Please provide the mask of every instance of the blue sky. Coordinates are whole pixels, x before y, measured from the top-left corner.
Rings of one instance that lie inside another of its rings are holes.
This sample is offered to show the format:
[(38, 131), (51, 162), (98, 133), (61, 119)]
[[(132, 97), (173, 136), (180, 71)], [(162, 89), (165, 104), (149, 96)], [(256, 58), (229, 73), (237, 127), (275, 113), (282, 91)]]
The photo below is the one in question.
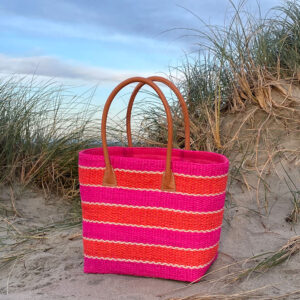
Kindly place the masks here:
[[(34, 74), (41, 78), (51, 78), (67, 84), (89, 87), (98, 85), (95, 101), (102, 104), (112, 87), (122, 80), (130, 76), (139, 75), (145, 76), (168, 73), (169, 66), (176, 66), (183, 60), (185, 53), (190, 54), (195, 48), (195, 39), (182, 37), (187, 33), (182, 30), (171, 30), (175, 28), (198, 28), (202, 26), (200, 21), (189, 12), (190, 10), (206, 22), (212, 24), (223, 24), (231, 9), (228, 1), (224, 0), (113, 0), (1, 0), (0, 5), (0, 69), (2, 74)], [(259, 0), (260, 5), (263, 12), (280, 3), (280, 0)], [(251, 9), (255, 9), (254, 1), (250, 0), (247, 7)]]

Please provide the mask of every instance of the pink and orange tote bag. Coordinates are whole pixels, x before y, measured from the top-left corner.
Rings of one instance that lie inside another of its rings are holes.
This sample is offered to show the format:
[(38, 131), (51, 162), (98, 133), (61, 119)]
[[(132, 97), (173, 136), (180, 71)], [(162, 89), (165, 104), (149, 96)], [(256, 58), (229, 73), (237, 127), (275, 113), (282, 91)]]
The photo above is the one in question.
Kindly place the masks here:
[[(222, 222), (229, 161), (225, 156), (215, 153), (190, 150), (190, 133), (187, 107), (178, 89), (169, 81), (161, 77), (154, 76), (149, 78), (136, 77), (125, 80), (112, 91), (103, 109), (101, 134), (103, 147), (83, 150), (79, 154), (79, 175), (83, 222), (84, 271), (88, 273), (109, 273), (164, 278), (190, 282), (200, 279), (217, 257)], [(166, 112), (168, 127), (168, 143), (166, 148), (132, 147), (130, 128), (130, 118), (133, 102), (140, 88), (145, 84), (153, 88), (163, 103)], [(121, 89), (131, 83), (138, 83), (130, 99), (127, 114), (127, 123), (128, 147), (108, 147), (106, 136), (107, 115), (112, 101)], [(154, 82), (163, 82), (172, 89), (179, 99), (183, 112), (185, 127), (185, 149), (172, 149), (173, 132), (171, 111), (165, 97), (159, 87)]]

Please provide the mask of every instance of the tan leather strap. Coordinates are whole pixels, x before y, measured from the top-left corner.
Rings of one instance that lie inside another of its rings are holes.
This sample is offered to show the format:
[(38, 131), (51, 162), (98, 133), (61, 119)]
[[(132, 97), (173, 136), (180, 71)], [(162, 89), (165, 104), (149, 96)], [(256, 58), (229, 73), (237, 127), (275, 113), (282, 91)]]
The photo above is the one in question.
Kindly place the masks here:
[[(148, 77), (148, 79), (166, 84), (173, 91), (177, 97), (179, 101), (181, 106), (184, 119), (185, 133), (185, 148), (186, 150), (190, 150), (190, 123), (188, 111), (187, 106), (180, 92), (176, 86), (170, 81), (167, 79), (163, 77), (157, 76), (150, 76), (152, 77)], [(137, 85), (132, 94), (128, 105), (126, 119), (126, 126), (128, 142), (128, 147), (132, 147), (131, 123), (131, 116), (133, 104), (137, 94), (138, 94), (139, 90), (145, 85), (142, 82)]]
[(103, 183), (104, 186), (117, 186), (116, 176), (110, 162), (107, 143), (106, 134), (106, 128), (108, 112), (111, 104), (118, 92), (123, 88), (131, 83), (138, 83), (146, 84), (152, 87), (158, 95), (163, 103), (166, 113), (167, 117), (168, 131), (168, 139), (165, 171), (163, 175), (162, 180), (161, 189), (169, 191), (175, 191), (175, 183), (174, 176), (171, 169), (172, 141), (173, 143), (173, 125), (171, 112), (167, 101), (160, 88), (149, 79), (141, 77), (134, 77), (126, 80), (122, 82), (112, 91), (107, 100), (104, 107), (102, 116), (101, 131), (103, 153), (106, 165), (104, 174)]

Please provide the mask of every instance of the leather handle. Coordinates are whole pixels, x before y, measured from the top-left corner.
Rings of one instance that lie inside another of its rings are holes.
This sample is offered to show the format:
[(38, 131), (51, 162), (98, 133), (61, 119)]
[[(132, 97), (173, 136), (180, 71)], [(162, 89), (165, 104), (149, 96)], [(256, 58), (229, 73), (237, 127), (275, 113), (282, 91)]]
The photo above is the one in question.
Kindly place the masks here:
[[(184, 120), (185, 132), (185, 148), (186, 150), (190, 150), (190, 123), (188, 111), (187, 106), (185, 102), (183, 97), (178, 89), (172, 82), (167, 79), (163, 77), (157, 76), (152, 76), (147, 78), (151, 80), (151, 81), (155, 81), (163, 83), (166, 85), (174, 92), (178, 99), (180, 103), (182, 110)], [(137, 94), (138, 94), (139, 91), (144, 85), (143, 81), (137, 85), (132, 94), (130, 98), (127, 110), (126, 119), (126, 125), (128, 144), (129, 147), (132, 147), (131, 123), (131, 116), (133, 104)]]
[(150, 79), (141, 77), (132, 77), (122, 82), (112, 91), (107, 100), (104, 107), (102, 117), (101, 128), (101, 132), (103, 152), (105, 163), (105, 170), (103, 180), (103, 186), (117, 186), (117, 182), (115, 174), (110, 162), (107, 143), (106, 132), (106, 128), (108, 112), (111, 104), (115, 97), (121, 89), (128, 85), (132, 83), (139, 83), (146, 84), (153, 88), (158, 95), (162, 102), (164, 106), (166, 112), (168, 128), (168, 138), (166, 160), (166, 165), (164, 175), (163, 173), (161, 188), (163, 190), (171, 191), (175, 191), (175, 183), (174, 176), (171, 169), (172, 141), (173, 143), (173, 125), (171, 112), (167, 101), (164, 95), (158, 86), (154, 83)]

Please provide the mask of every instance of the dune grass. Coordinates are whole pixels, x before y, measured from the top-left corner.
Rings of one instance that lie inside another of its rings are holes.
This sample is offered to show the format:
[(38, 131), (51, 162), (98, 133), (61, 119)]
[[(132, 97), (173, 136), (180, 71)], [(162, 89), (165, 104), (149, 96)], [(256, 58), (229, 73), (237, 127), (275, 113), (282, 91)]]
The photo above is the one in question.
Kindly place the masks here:
[[(209, 272), (204, 275), (201, 280), (206, 279), (206, 283), (211, 284), (217, 284), (221, 288), (223, 283), (227, 286), (238, 281), (246, 280), (251, 276), (258, 276), (269, 271), (274, 267), (288, 260), (293, 256), (299, 254), (300, 250), (300, 236), (294, 236), (288, 240), (286, 244), (274, 251), (264, 253), (230, 264)], [(221, 294), (197, 294), (185, 297), (171, 298), (174, 300), (184, 300), (227, 299), (283, 299), (288, 299), (290, 295), (300, 295), (300, 291), (299, 289), (280, 295), (274, 296), (265, 296), (270, 288), (276, 287), (276, 284), (259, 287), (251, 290), (244, 290), (235, 293)], [(205, 278), (216, 272), (220, 274), (225, 270), (229, 270), (227, 274), (223, 276), (221, 275), (214, 279)], [(173, 291), (173, 292), (188, 288), (189, 287), (198, 281), (190, 283), (184, 287)]]
[[(237, 162), (232, 160), (231, 178), (238, 178), (248, 187), (252, 188), (243, 174), (248, 159), (254, 161), (253, 171), (257, 173), (257, 191), (261, 185), (267, 191), (268, 185), (264, 180), (264, 175), (274, 162), (274, 157), (288, 151), (299, 155), (300, 150), (282, 149), (273, 143), (270, 147), (264, 130), (272, 119), (292, 133), (300, 123), (298, 117), (300, 110), (299, 100), (292, 95), (287, 85), (300, 84), (300, 5), (297, 1), (286, 1), (282, 6), (274, 8), (267, 16), (253, 16), (243, 11), (243, 2), (237, 6), (232, 3), (234, 13), (226, 27), (206, 26), (202, 29), (191, 29), (199, 46), (199, 54), (197, 58), (187, 58), (182, 66), (171, 70), (172, 78), (180, 88), (189, 108), (191, 123), (191, 148), (195, 150), (217, 151), (229, 155), (236, 146), (241, 157)], [(78, 151), (92, 146), (99, 141), (99, 125), (93, 116), (96, 110), (90, 103), (91, 95), (74, 97), (69, 89), (51, 81), (41, 83), (33, 79), (12, 77), (0, 81), (0, 183), (12, 185), (17, 181), (25, 186), (34, 185), (42, 189), (47, 193), (55, 193), (67, 199), (79, 198), (78, 179)], [(80, 215), (72, 216), (68, 219), (21, 232), (5, 215), (19, 215), (14, 203), (13, 191), (11, 197), (11, 209), (0, 204), (0, 211), (4, 225), (2, 230), (9, 232), (6, 236), (0, 238), (0, 252), (5, 252), (8, 248), (22, 244), (28, 244), (35, 239), (43, 239), (45, 233), (62, 228), (71, 228), (81, 223)], [(165, 117), (161, 106), (152, 106), (152, 100), (147, 103), (147, 110), (139, 110), (140, 116), (144, 116), (141, 125), (136, 127), (136, 143), (147, 145), (162, 145), (166, 143)], [(299, 236), (277, 251), (249, 259), (250, 266), (227, 276), (226, 280), (236, 281), (258, 272), (265, 272), (274, 266), (285, 261), (291, 256), (299, 252)], [(183, 148), (184, 136), (181, 112), (175, 99), (170, 99), (175, 126), (174, 146)], [(299, 219), (299, 191), (292, 178), (286, 176), (286, 183), (292, 196), (293, 210), (287, 218), (287, 222), (296, 223)], [(0, 269), (38, 249), (31, 249), (30, 245), (21, 251), (11, 251), (0, 259)], [(227, 136), (222, 128), (222, 121), (228, 116), (241, 118), (236, 131)], [(238, 294), (226, 295), (226, 299), (243, 299), (261, 297), (260, 291), (254, 290)], [(249, 120), (256, 125), (251, 136), (241, 137), (241, 133)], [(224, 299), (225, 295), (191, 296), (185, 299)], [(258, 157), (262, 151), (267, 152), (267, 161), (259, 164)], [(284, 101), (279, 102), (272, 96), (275, 89), (281, 96)], [(119, 131), (111, 128), (111, 132), (118, 136)], [(257, 114), (262, 114), (260, 118), (256, 119)], [(257, 200), (260, 205), (259, 196), (257, 192)]]
[[(300, 79), (300, 7), (299, 1), (285, 1), (282, 6), (274, 7), (264, 16), (260, 15), (251, 15), (246, 9), (247, 1), (241, 1), (236, 6), (233, 1), (229, 1), (231, 5), (231, 13), (226, 17), (227, 23), (223, 26), (206, 25), (200, 18), (200, 28), (179, 29), (184, 31), (184, 35), (191, 35), (198, 49), (198, 54), (187, 57), (181, 66), (171, 69), (171, 77), (181, 89), (182, 93), (188, 104), (191, 119), (193, 124), (192, 129), (193, 149), (198, 150), (205, 150), (226, 151), (226, 141), (220, 139), (220, 115), (224, 112), (242, 111), (248, 103), (254, 104), (267, 113), (277, 114), (276, 109), (292, 106), (291, 101), (295, 100), (282, 84), (281, 79), (293, 83), (298, 83)], [(152, 112), (146, 118), (153, 120), (152, 124), (156, 124), (150, 133), (146, 130), (151, 136), (160, 139), (161, 127), (164, 127), (164, 121), (158, 122), (153, 119), (164, 120), (161, 111)], [(274, 88), (284, 97), (291, 100), (280, 104), (275, 102), (271, 93)], [(194, 17), (198, 18), (194, 13), (190, 12)]]
[[(271, 287), (269, 286), (263, 286), (265, 287), (250, 290), (246, 291), (242, 291), (237, 293), (231, 294), (218, 294), (198, 295), (181, 298), (174, 298), (170, 300), (248, 300), (252, 299), (269, 300), (276, 300), (274, 299), (281, 300), (288, 299), (291, 297), (298, 297), (300, 294), (300, 290), (296, 290), (289, 293), (282, 294), (278, 296), (264, 296), (264, 290)], [(290, 298), (293, 299), (298, 299), (296, 298)]]
[(29, 184), (42, 188), (46, 192), (53, 192), (67, 198), (73, 198), (78, 196), (78, 173), (77, 169), (78, 151), (88, 147), (99, 140), (99, 127), (93, 119), (95, 108), (91, 106), (90, 101), (92, 94), (79, 96), (73, 96), (71, 90), (52, 81), (39, 82), (35, 79), (13, 77), (8, 79), (0, 79), (0, 183), (11, 184), (18, 182), (25, 186)]
[(71, 214), (71, 213), (62, 220), (56, 221), (45, 225), (32, 228), (26, 228), (18, 229), (18, 226), (13, 224), (12, 222), (5, 218), (2, 218), (1, 221), (3, 225), (0, 228), (0, 233), (5, 232), (7, 233), (4, 235), (0, 235), (0, 269), (4, 268), (9, 265), (13, 262), (22, 258), (34, 252), (44, 251), (45, 249), (34, 246), (32, 246), (32, 242), (36, 240), (42, 240), (48, 238), (51, 234), (56, 233), (65, 229), (77, 228), (81, 223), (81, 216), (78, 214)]
[[(299, 85), (300, 75), (300, 3), (296, 1), (286, 1), (280, 6), (273, 8), (264, 16), (259, 13), (252, 15), (246, 10), (247, 1), (242, 1), (237, 5), (231, 0), (231, 13), (226, 17), (227, 23), (223, 26), (208, 25), (199, 19), (200, 24), (199, 29), (179, 29), (186, 35), (191, 35), (198, 48), (197, 55), (188, 56), (181, 66), (171, 69), (171, 78), (180, 89), (187, 102), (191, 121), (191, 148), (195, 150), (215, 151), (229, 156), (232, 167), (231, 172), (234, 177), (239, 179), (248, 189), (254, 187), (256, 191), (256, 199), (258, 206), (268, 209), (268, 195), (270, 188), (264, 177), (282, 158), (287, 161), (299, 160), (300, 150), (297, 146), (289, 148), (280, 142), (282, 137), (292, 134), (297, 135), (300, 123), (300, 98), (292, 92)], [(145, 116), (135, 135), (137, 143), (142, 141), (148, 145), (166, 145), (166, 124), (165, 113), (161, 106), (154, 105), (137, 114), (144, 114)], [(182, 118), (176, 99), (170, 101), (174, 117), (174, 125), (177, 135), (174, 139), (174, 146), (183, 148)], [(256, 184), (250, 184), (247, 175), (256, 175)], [(228, 128), (228, 124), (235, 122), (233, 127)], [(251, 168), (246, 167), (249, 162)], [(197, 18), (193, 12), (189, 12)]]
[[(259, 156), (260, 146), (268, 120), (272, 118), (280, 122), (282, 127), (299, 126), (299, 122), (293, 113), (300, 112), (299, 100), (292, 95), (282, 80), (288, 81), (292, 84), (299, 81), (300, 49), (300, 4), (296, 1), (287, 1), (281, 6), (270, 11), (267, 16), (252, 16), (244, 10), (245, 0), (238, 5), (232, 3), (232, 13), (226, 25), (222, 27), (202, 24), (201, 29), (188, 29), (200, 49), (197, 58), (187, 58), (181, 67), (174, 68), (171, 73), (187, 102), (191, 121), (191, 149), (215, 151), (227, 154), (234, 148), (244, 152), (248, 147), (242, 140), (241, 133), (245, 124), (253, 119), (261, 111), (265, 113), (252, 136), (243, 139), (255, 146), (256, 160)], [(95, 110), (89, 103), (90, 97), (73, 97), (69, 90), (51, 81), (42, 83), (26, 78), (0, 80), (0, 182), (11, 183), (16, 180), (25, 185), (34, 184), (48, 192), (54, 192), (69, 198), (78, 197), (77, 163), (78, 151), (94, 144), (99, 140), (99, 127), (95, 120), (101, 118), (92, 118)], [(165, 116), (160, 106), (151, 106), (152, 100), (141, 108), (139, 113), (143, 118), (140, 126), (136, 126), (135, 138), (137, 144), (160, 146), (166, 143)], [(179, 107), (174, 98), (171, 107), (174, 117), (175, 132), (174, 147), (183, 147), (184, 143), (183, 125)], [(245, 111), (241, 124), (234, 134), (224, 134), (222, 127), (224, 117), (241, 111)], [(261, 185), (263, 172), (272, 161), (271, 158), (263, 170), (256, 166), (258, 179), (257, 186)], [(275, 88), (285, 100), (279, 103), (274, 100), (272, 92)], [(113, 128), (109, 131), (115, 139), (120, 131)], [(253, 110), (246, 110), (249, 104), (253, 105)], [(125, 129), (123, 127), (122, 143)], [(242, 172), (240, 167), (236, 172)]]

